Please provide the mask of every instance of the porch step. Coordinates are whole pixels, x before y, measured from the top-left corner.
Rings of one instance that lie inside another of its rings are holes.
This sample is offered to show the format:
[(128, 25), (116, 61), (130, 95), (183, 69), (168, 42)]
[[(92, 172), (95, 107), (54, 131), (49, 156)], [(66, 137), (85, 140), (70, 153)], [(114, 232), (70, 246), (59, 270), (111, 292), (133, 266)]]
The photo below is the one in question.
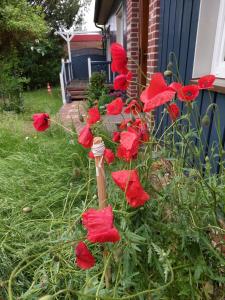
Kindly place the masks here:
[(81, 91), (77, 90), (69, 90), (69, 91), (71, 95), (71, 96), (82, 95), (87, 95), (87, 91), (85, 90), (79, 90)]
[(72, 98), (71, 99), (72, 101), (77, 100), (86, 100), (87, 98), (87, 96), (85, 95), (74, 95), (70, 97)]
[(87, 89), (87, 87), (77, 86), (67, 86), (67, 89), (70, 91), (75, 91), (73, 90), (80, 91), (86, 91)]

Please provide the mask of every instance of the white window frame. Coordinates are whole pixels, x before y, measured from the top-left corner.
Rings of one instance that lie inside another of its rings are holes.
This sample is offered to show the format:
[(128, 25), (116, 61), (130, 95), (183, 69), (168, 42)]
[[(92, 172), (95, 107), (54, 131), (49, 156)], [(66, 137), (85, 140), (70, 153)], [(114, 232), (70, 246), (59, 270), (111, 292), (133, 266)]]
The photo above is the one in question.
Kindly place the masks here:
[(212, 65), (212, 73), (217, 76), (215, 77), (225, 78), (225, 0), (220, 0), (220, 4), (216, 32), (216, 37), (215, 41), (213, 58)]
[(123, 33), (124, 25), (123, 27), (124, 19), (123, 12), (123, 8), (122, 4), (121, 4), (116, 13), (116, 41), (122, 45), (123, 45)]
[(201, 0), (200, 7), (198, 25), (196, 41), (194, 62), (193, 69), (193, 78), (197, 78), (209, 74), (213, 74), (219, 78), (225, 78), (225, 15), (225, 0)]

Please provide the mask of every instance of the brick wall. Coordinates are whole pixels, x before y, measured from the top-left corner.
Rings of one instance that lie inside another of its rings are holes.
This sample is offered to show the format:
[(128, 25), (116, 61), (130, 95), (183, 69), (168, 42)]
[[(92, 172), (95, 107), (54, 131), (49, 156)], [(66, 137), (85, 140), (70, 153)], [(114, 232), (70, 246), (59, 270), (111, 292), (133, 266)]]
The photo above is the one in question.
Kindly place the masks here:
[[(128, 58), (130, 57), (134, 60), (138, 62), (139, 58), (139, 0), (127, 0), (127, 50)], [(136, 65), (132, 60), (128, 59), (128, 66), (129, 70), (132, 72), (133, 76), (132, 81), (133, 81), (137, 82), (138, 74), (137, 66)], [(138, 89), (138, 88), (137, 84), (133, 83), (132, 82), (129, 86), (127, 93), (129, 97), (137, 97)]]
[(147, 77), (150, 78), (153, 73), (157, 71), (158, 61), (158, 53), (159, 33), (160, 12), (160, 0), (150, 0), (149, 3), (149, 15), (148, 36), (148, 48), (147, 69)]
[[(159, 30), (160, 14), (160, 0), (149, 0), (149, 12), (148, 35), (148, 46), (147, 69), (147, 77), (150, 78), (153, 73), (157, 71), (158, 57)], [(139, 26), (139, 10), (140, 0), (127, 0), (127, 49), (128, 57), (133, 57), (131, 58), (139, 63), (139, 37), (140, 33)], [(138, 70), (136, 65), (133, 61), (129, 59), (128, 62), (128, 68), (132, 71), (133, 77), (132, 81), (138, 82)], [(137, 97), (138, 93), (138, 87), (136, 83), (131, 83), (129, 87), (127, 92), (129, 97)]]

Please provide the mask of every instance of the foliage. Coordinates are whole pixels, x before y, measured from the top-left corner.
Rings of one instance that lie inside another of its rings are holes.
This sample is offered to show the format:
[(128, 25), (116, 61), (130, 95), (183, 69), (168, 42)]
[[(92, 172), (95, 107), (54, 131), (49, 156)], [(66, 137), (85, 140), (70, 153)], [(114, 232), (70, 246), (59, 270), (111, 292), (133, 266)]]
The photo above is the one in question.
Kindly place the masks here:
[(64, 56), (64, 51), (62, 47), (62, 40), (54, 36), (48, 40), (37, 40), (33, 43), (28, 43), (24, 44), (22, 51), (20, 53), (20, 64), (23, 71), (23, 76), (30, 79), (27, 85), (29, 89), (35, 89), (47, 86), (48, 81), (52, 85), (57, 85), (59, 81), (59, 75), (61, 64), (60, 58)]
[[(117, 244), (105, 243), (103, 259), (103, 245), (87, 243), (97, 262), (93, 268), (87, 271), (78, 269), (74, 263), (74, 245), (86, 239), (86, 232), (81, 223), (82, 214), (89, 208), (98, 208), (95, 161), (89, 159), (86, 151), (77, 144), (75, 135), (72, 130), (71, 135), (55, 127), (53, 116), (51, 129), (41, 134), (33, 133), (28, 115), (34, 111), (34, 106), (38, 106), (38, 112), (51, 113), (51, 108), (40, 103), (40, 94), (36, 99), (34, 93), (29, 93), (29, 111), (22, 116), (2, 115), (0, 147), (0, 174), (1, 182), (0, 197), (4, 200), (0, 202), (0, 262), (1, 266), (0, 277), (2, 298), (30, 300), (49, 295), (48, 299), (111, 300), (152, 300), (163, 299), (188, 300), (192, 299), (207, 300), (223, 300), (225, 296), (224, 259), (225, 212), (224, 193), (225, 187), (224, 154), (219, 129), (219, 111), (215, 123), (219, 139), (217, 154), (209, 148), (208, 157), (203, 159), (202, 125), (197, 111), (198, 101), (183, 103), (185, 113), (178, 119), (171, 123), (165, 130), (149, 127), (151, 131), (151, 139), (142, 144), (137, 159), (128, 163), (118, 160), (106, 168), (108, 203), (113, 207), (116, 227), (120, 231), (121, 239)], [(144, 189), (152, 198), (137, 209), (128, 206), (125, 195), (112, 181), (110, 172), (122, 169), (136, 169)], [(94, 135), (103, 137), (106, 146), (115, 151), (116, 146), (109, 134), (103, 131), (101, 122), (97, 122), (91, 129)], [(213, 173), (213, 162), (218, 156), (221, 164), (220, 173)], [(105, 274), (110, 268), (111, 276), (111, 285), (106, 287)], [(160, 116), (160, 125), (168, 116), (165, 108)], [(141, 113), (140, 117), (152, 124), (151, 116)], [(48, 103), (53, 105), (54, 101), (48, 96)], [(198, 126), (194, 127), (193, 122), (198, 122)]]
[(57, 30), (60, 28), (68, 28), (68, 29), (73, 26), (76, 26), (80, 24), (82, 20), (82, 13), (80, 10), (81, 6), (83, 9), (91, 2), (88, 0), (83, 1), (79, 0), (71, 0), (63, 1), (57, 0), (53, 1), (39, 0), (28, 0), (28, 1), (32, 6), (39, 7), (41, 10), (45, 15), (45, 19), (52, 29)]
[(1, 107), (5, 110), (13, 110), (20, 113), (23, 109), (23, 99), (22, 94), (23, 84), (28, 83), (28, 81), (22, 73), (23, 70), (19, 61), (19, 50), (26, 42), (34, 40), (38, 38), (43, 38), (47, 31), (47, 27), (42, 17), (39, 13), (39, 10), (31, 7), (25, 0), (17, 1), (12, 0), (6, 1), (4, 0), (0, 2), (0, 59), (0, 66), (1, 70), (0, 77), (0, 99)]
[(22, 0), (18, 1), (14, 0), (2, 0), (0, 3), (0, 39), (1, 49), (0, 54), (6, 53), (15, 47), (17, 47), (22, 44), (26, 41), (30, 41), (38, 38), (42, 38), (47, 31), (47, 28), (39, 9), (31, 7), (26, 0)]
[(105, 106), (111, 102), (114, 98), (113, 96), (109, 96), (111, 95), (109, 94), (107, 89), (106, 92), (104, 89), (101, 95), (98, 99), (99, 99), (98, 102), (98, 107), (102, 114), (103, 112), (104, 114), (105, 108)]
[(15, 71), (19, 72), (17, 54), (16, 56), (16, 52), (14, 56), (10, 55), (8, 59), (5, 55), (4, 59), (0, 59), (0, 70), (1, 68), (0, 77), (0, 105), (1, 109), (9, 111), (14, 111), (18, 113), (22, 111), (23, 111), (23, 100), (22, 93), (23, 85), (26, 81), (26, 79), (22, 77), (20, 77), (20, 74)]
[(106, 76), (104, 72), (93, 72), (91, 77), (89, 86), (88, 87), (88, 97), (87, 95), (88, 102), (88, 106), (91, 107), (95, 105), (97, 100), (101, 98), (100, 97), (108, 94), (109, 89), (105, 86)]

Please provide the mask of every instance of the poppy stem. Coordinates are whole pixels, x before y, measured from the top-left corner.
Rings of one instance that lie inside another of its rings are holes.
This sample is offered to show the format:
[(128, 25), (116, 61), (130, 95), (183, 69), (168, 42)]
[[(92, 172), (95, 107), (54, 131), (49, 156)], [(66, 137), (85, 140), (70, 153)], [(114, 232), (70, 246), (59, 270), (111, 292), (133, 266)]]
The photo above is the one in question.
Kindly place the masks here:
[(53, 119), (51, 119), (49, 120), (62, 128), (66, 131), (72, 134), (72, 135), (76, 135), (76, 133), (70, 129), (66, 127), (60, 123)]

